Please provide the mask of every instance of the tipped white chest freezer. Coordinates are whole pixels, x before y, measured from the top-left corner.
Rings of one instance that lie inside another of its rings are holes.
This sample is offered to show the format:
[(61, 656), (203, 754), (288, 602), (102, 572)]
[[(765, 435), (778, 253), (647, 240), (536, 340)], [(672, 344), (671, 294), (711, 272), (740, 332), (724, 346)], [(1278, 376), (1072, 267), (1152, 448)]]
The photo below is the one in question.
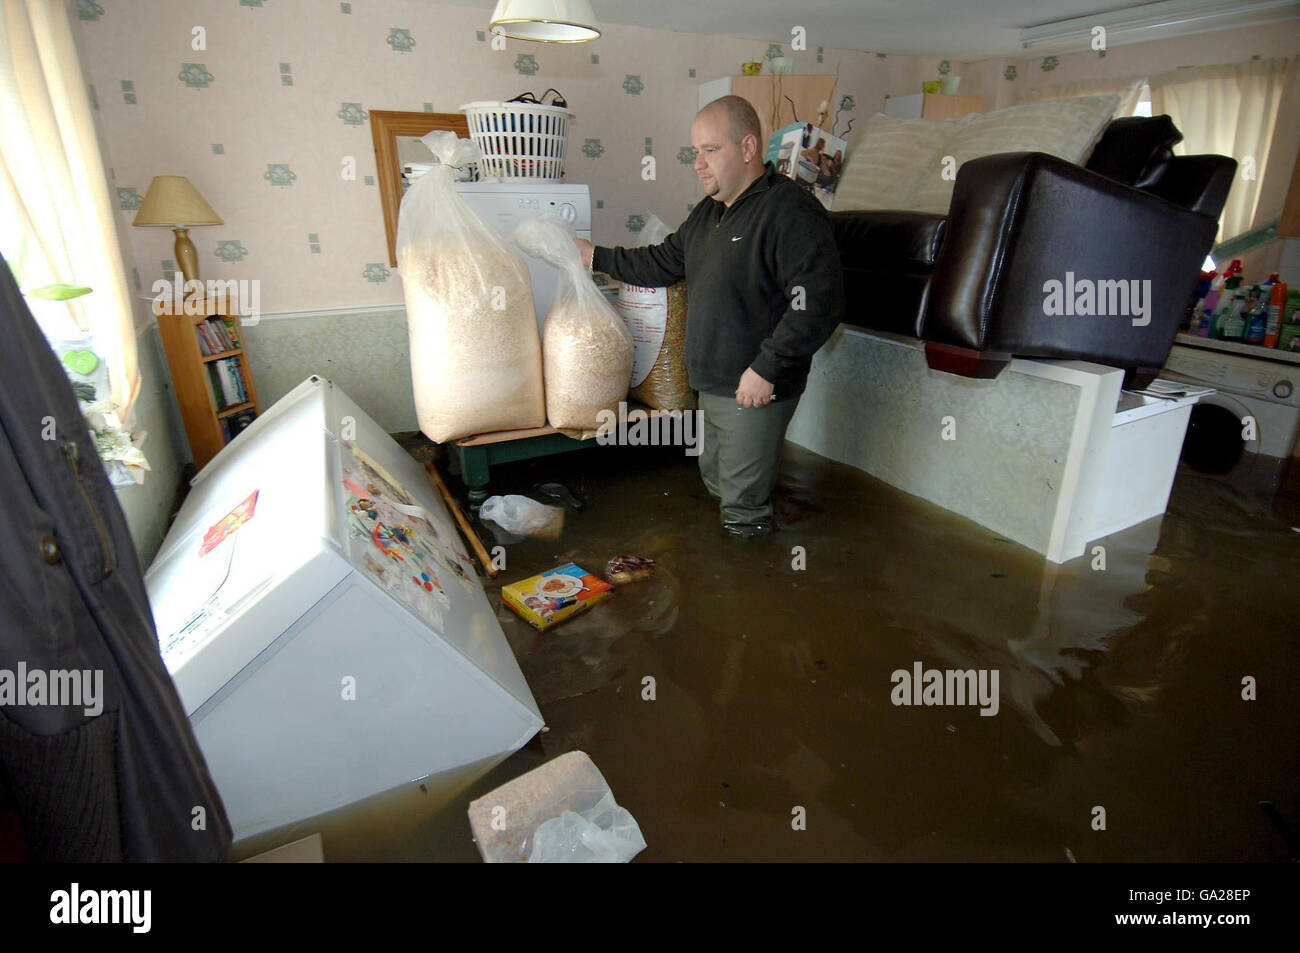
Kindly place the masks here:
[(239, 839), (348, 804), (409, 781), (478, 764), (484, 772), (526, 743), (544, 723), (449, 514), (419, 464), (338, 388), (314, 376), (280, 400), (201, 471), (146, 577), (164, 662), (172, 675)]

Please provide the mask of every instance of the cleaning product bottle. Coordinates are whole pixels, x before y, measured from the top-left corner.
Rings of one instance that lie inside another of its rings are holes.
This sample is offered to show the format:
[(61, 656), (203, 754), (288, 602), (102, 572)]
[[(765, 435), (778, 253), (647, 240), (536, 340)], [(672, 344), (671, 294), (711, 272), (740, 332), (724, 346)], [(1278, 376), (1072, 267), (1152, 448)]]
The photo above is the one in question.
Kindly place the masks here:
[(1245, 304), (1245, 293), (1239, 288), (1242, 280), (1239, 274), (1228, 278), (1218, 303), (1214, 317), (1211, 336), (1223, 340), (1241, 340), (1244, 330), (1241, 314)]
[(1265, 338), (1268, 306), (1269, 299), (1268, 294), (1261, 286), (1257, 285), (1253, 288), (1245, 318), (1245, 330), (1244, 341), (1251, 344), (1262, 344)]
[(1194, 334), (1204, 337), (1210, 336), (1214, 313), (1223, 288), (1223, 277), (1212, 271), (1209, 286), (1204, 296), (1198, 304), (1196, 313), (1191, 330)]
[(1300, 351), (1300, 288), (1289, 288), (1286, 295), (1285, 302), (1282, 311), (1279, 338), (1277, 346), (1279, 350), (1294, 351)]
[(1288, 292), (1287, 283), (1275, 281), (1271, 289), (1267, 310), (1266, 328), (1263, 343), (1265, 347), (1276, 348), (1278, 343), (1282, 316)]
[(1205, 293), (1201, 300), (1197, 303), (1195, 314), (1190, 332), (1205, 337), (1209, 336), (1213, 317), (1214, 309), (1221, 292), (1222, 278), (1216, 271), (1209, 272), (1210, 280)]
[(1181, 331), (1194, 332), (1199, 322), (1200, 310), (1205, 297), (1208, 293), (1211, 282), (1217, 272), (1200, 272), (1195, 288), (1186, 308), (1180, 326)]

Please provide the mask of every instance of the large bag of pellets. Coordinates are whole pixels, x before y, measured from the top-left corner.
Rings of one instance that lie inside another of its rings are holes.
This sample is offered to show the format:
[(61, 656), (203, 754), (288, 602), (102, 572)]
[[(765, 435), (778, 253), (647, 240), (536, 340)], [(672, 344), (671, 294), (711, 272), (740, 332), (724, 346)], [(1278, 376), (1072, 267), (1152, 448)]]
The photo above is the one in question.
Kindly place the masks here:
[[(681, 281), (667, 288), (640, 287), (624, 283), (620, 288), (617, 307), (633, 338), (635, 349), (630, 385), (632, 398), (650, 407), (663, 410), (685, 410), (697, 407), (697, 395), (689, 385), (685, 363), (685, 342), (687, 311), (687, 283)], [(639, 235), (638, 248), (661, 243), (670, 235), (670, 229), (656, 216), (651, 214)]]
[(590, 435), (602, 424), (599, 415), (603, 409), (617, 415), (619, 405), (627, 396), (633, 356), (633, 341), (622, 319), (595, 285), (574, 242), (572, 228), (557, 216), (547, 215), (525, 221), (518, 226), (513, 237), (522, 250), (559, 268), (555, 297), (543, 325), (542, 340), (547, 418), (552, 427), (582, 437)]
[(412, 185), (401, 201), (396, 244), (398, 263), (406, 300), (414, 397), (420, 429), (433, 441), (442, 442), (484, 432), (543, 426), (546, 414), (539, 333), (528, 269), (524, 260), (464, 202), (454, 187), (454, 172), (479, 158), (478, 147), (448, 131), (434, 131), (421, 140), (440, 162)]

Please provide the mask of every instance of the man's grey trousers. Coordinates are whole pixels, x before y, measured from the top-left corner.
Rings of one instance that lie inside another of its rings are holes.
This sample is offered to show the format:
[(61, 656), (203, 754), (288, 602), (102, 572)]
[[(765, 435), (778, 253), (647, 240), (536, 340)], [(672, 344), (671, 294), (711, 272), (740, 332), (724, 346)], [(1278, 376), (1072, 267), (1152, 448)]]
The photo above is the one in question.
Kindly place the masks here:
[(785, 432), (798, 404), (798, 399), (777, 401), (756, 409), (738, 406), (734, 396), (721, 396), (699, 393), (699, 402), (703, 420), (702, 445), (699, 459), (701, 474), (707, 490), (720, 501), (722, 521), (727, 525), (755, 526), (772, 523), (773, 511), (770, 496), (776, 480)]

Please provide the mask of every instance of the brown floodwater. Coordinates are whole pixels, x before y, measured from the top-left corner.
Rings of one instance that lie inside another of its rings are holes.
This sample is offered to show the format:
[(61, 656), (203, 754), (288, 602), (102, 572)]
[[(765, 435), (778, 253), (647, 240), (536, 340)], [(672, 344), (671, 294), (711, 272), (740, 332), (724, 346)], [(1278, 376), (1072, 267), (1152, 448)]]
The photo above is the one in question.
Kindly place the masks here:
[[(638, 860), (1121, 861), (1280, 861), (1292, 857), (1284, 828), (1300, 829), (1300, 718), (1291, 695), (1300, 679), (1300, 500), (1274, 493), (1279, 473), (1261, 457), (1245, 478), (1229, 481), (1180, 470), (1167, 515), (1099, 541), (1102, 552), (1056, 567), (1026, 548), (855, 470), (788, 445), (777, 495), (779, 534), (749, 543), (726, 536), (692, 459), (666, 448), (599, 448), (495, 468), (490, 492), (528, 492), (537, 482), (561, 482), (585, 502), (556, 541), (524, 540), (507, 544), (507, 570), (487, 590), (549, 728), (496, 767), (473, 766), (458, 777), (413, 783), (344, 809), (238, 845), (239, 858), (319, 830), (327, 860), (479, 860), (465, 813), (470, 801), (557, 755), (577, 748), (590, 755), (649, 843)], [(596, 573), (621, 552), (653, 557), (659, 566), (652, 579), (620, 587), (610, 599), (542, 634), (532, 630), (500, 602), (500, 586), (572, 560)], [(980, 715), (980, 706), (895, 705), (892, 674), (922, 668), (997, 670), (1000, 690), (996, 715)], [(1243, 679), (1254, 680), (1255, 700), (1243, 700)]]

